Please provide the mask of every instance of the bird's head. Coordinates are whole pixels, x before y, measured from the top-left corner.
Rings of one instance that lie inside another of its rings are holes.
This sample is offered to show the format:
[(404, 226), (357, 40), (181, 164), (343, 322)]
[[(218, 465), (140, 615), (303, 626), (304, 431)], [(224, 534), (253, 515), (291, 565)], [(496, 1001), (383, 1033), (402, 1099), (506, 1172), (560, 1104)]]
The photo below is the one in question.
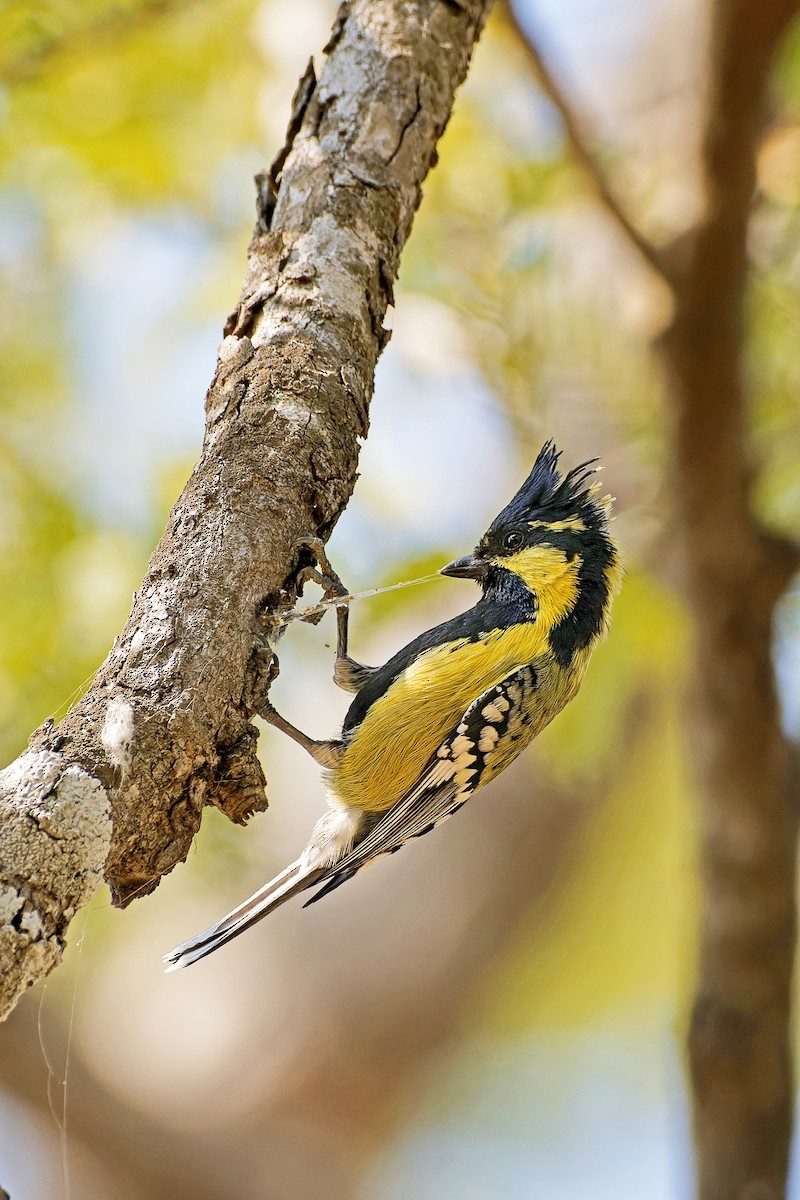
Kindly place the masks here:
[(581, 595), (590, 595), (603, 607), (602, 624), (611, 593), (616, 589), (619, 570), (616, 550), (609, 533), (611, 496), (599, 497), (600, 486), (596, 479), (595, 459), (581, 464), (563, 476), (558, 469), (559, 452), (550, 440), (542, 448), (526, 481), (490, 526), (473, 553), (446, 565), (441, 574), (477, 580), (487, 594), (505, 594), (521, 585), (535, 598), (537, 611), (554, 626), (570, 613)]

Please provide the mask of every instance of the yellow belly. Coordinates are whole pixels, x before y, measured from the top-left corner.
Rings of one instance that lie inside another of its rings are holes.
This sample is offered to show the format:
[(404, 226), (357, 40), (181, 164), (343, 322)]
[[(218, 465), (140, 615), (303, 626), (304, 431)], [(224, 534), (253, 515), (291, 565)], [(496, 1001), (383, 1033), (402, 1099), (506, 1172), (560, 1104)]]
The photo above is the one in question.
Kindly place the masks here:
[[(431, 649), (420, 656), (369, 709), (346, 750), (340, 766), (330, 775), (331, 792), (349, 806), (368, 811), (384, 811), (399, 801), (417, 781), (430, 758), (461, 719), (469, 705), (487, 689), (502, 681), (506, 676), (544, 656), (550, 668), (566, 676), (550, 657), (546, 635), (535, 621), (495, 631), (472, 643), (464, 640)], [(584, 671), (579, 668), (574, 684), (543, 679), (545, 694), (539, 700), (538, 687), (531, 700), (537, 710), (513, 756), (573, 697)], [(497, 749), (495, 775), (504, 765), (502, 747)]]

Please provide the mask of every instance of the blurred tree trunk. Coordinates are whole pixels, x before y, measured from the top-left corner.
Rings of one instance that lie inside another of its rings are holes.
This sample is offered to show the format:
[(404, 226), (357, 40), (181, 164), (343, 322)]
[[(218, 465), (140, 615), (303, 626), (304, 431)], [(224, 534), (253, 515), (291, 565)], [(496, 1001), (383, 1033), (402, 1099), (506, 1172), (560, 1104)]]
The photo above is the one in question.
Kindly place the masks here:
[(796, 548), (769, 536), (758, 525), (751, 504), (743, 354), (748, 225), (756, 184), (756, 156), (765, 121), (770, 70), (780, 37), (799, 6), (795, 0), (750, 5), (742, 0), (720, 0), (713, 6), (710, 65), (703, 156), (708, 202), (706, 217), (682, 244), (674, 261), (675, 318), (658, 345), (674, 410), (675, 493), (688, 592), (696, 622), (696, 679), (690, 723), (701, 790), (704, 897), (699, 976), (689, 1038), (700, 1200), (777, 1200), (785, 1194), (792, 1125), (791, 991), (796, 931), (796, 878), (797, 808), (790, 749), (782, 732), (771, 656), (774, 609), (798, 564)]
[(768, 86), (776, 49), (792, 17), (800, 10), (799, 0), (716, 0), (712, 3), (702, 153), (707, 208), (698, 225), (665, 249), (652, 245), (629, 218), (590, 151), (581, 120), (540, 53), (512, 16), (543, 90), (562, 114), (567, 141), (597, 198), (644, 262), (658, 273), (673, 295), (673, 318), (654, 348), (663, 366), (674, 424), (672, 484), (688, 594), (696, 627), (695, 680), (687, 727), (694, 751), (702, 808), (703, 918), (698, 982), (688, 1042), (694, 1105), (699, 1200), (779, 1200), (785, 1193), (792, 1125), (791, 990), (796, 932), (795, 890), (798, 808), (791, 750), (782, 732), (771, 656), (774, 609), (800, 562), (797, 547), (761, 530), (752, 508), (743, 353), (748, 226), (756, 188), (756, 157), (768, 110)]

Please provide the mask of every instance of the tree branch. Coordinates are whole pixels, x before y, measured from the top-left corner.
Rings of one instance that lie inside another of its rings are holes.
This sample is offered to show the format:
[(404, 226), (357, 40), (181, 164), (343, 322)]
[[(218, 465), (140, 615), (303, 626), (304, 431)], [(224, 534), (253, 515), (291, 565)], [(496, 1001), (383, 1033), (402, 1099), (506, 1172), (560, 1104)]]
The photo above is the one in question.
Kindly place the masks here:
[(667, 286), (672, 288), (672, 278), (659, 251), (632, 222), (619, 199), (614, 193), (590, 146), (585, 121), (579, 117), (573, 104), (558, 81), (551, 67), (545, 60), (535, 40), (520, 23), (511, 0), (503, 0), (501, 8), (505, 19), (518, 38), (541, 90), (551, 103), (561, 119), (568, 148), (575, 162), (583, 173), (596, 198), (624, 236), (650, 268), (656, 272)]
[(0, 777), (0, 1015), (8, 1012), (22, 989), (58, 962), (68, 920), (104, 874), (119, 905), (149, 891), (188, 852), (205, 804), (215, 804), (238, 822), (267, 804), (251, 718), (267, 678), (263, 632), (272, 618), (295, 600), (298, 538), (313, 532), (327, 538), (350, 497), (355, 482), (359, 438), (366, 436), (375, 362), (388, 338), (381, 325), (421, 190), (489, 8), (489, 0), (468, 0), (456, 7), (433, 0), (354, 0), (340, 8), (321, 79), (304, 98), (302, 118), (280, 176), (274, 211), (261, 204), (242, 296), (228, 324), (207, 401), (203, 454), (172, 513), (124, 629), (83, 700), (56, 729), (49, 722), (34, 734), (27, 752)]

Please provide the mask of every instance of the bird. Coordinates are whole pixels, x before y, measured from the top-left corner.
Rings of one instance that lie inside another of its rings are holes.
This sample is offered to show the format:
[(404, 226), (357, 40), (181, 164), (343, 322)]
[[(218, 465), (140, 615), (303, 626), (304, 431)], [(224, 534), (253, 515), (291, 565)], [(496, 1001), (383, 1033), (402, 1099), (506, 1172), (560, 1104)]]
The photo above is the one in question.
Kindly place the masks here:
[[(440, 575), (476, 581), (482, 592), (475, 606), (416, 637), (379, 668), (359, 663), (348, 655), (348, 610), (344, 602), (337, 607), (338, 632), (334, 681), (355, 694), (338, 739), (314, 740), (284, 719), (267, 699), (259, 714), (309, 752), (323, 770), (329, 805), (298, 859), (220, 921), (163, 956), (170, 971), (187, 966), (215, 951), (297, 894), (318, 886), (307, 905), (318, 901), (380, 859), (439, 826), (460, 809), (473, 794), (499, 775), (577, 694), (593, 651), (608, 631), (611, 604), (621, 580), (620, 555), (610, 532), (612, 496), (601, 497), (595, 458), (561, 474), (556, 444), (546, 441), (524, 483), (491, 524), (474, 551), (441, 567)], [(313, 577), (333, 599), (347, 594), (318, 540), (306, 538), (320, 569), (307, 568), (303, 581)]]

